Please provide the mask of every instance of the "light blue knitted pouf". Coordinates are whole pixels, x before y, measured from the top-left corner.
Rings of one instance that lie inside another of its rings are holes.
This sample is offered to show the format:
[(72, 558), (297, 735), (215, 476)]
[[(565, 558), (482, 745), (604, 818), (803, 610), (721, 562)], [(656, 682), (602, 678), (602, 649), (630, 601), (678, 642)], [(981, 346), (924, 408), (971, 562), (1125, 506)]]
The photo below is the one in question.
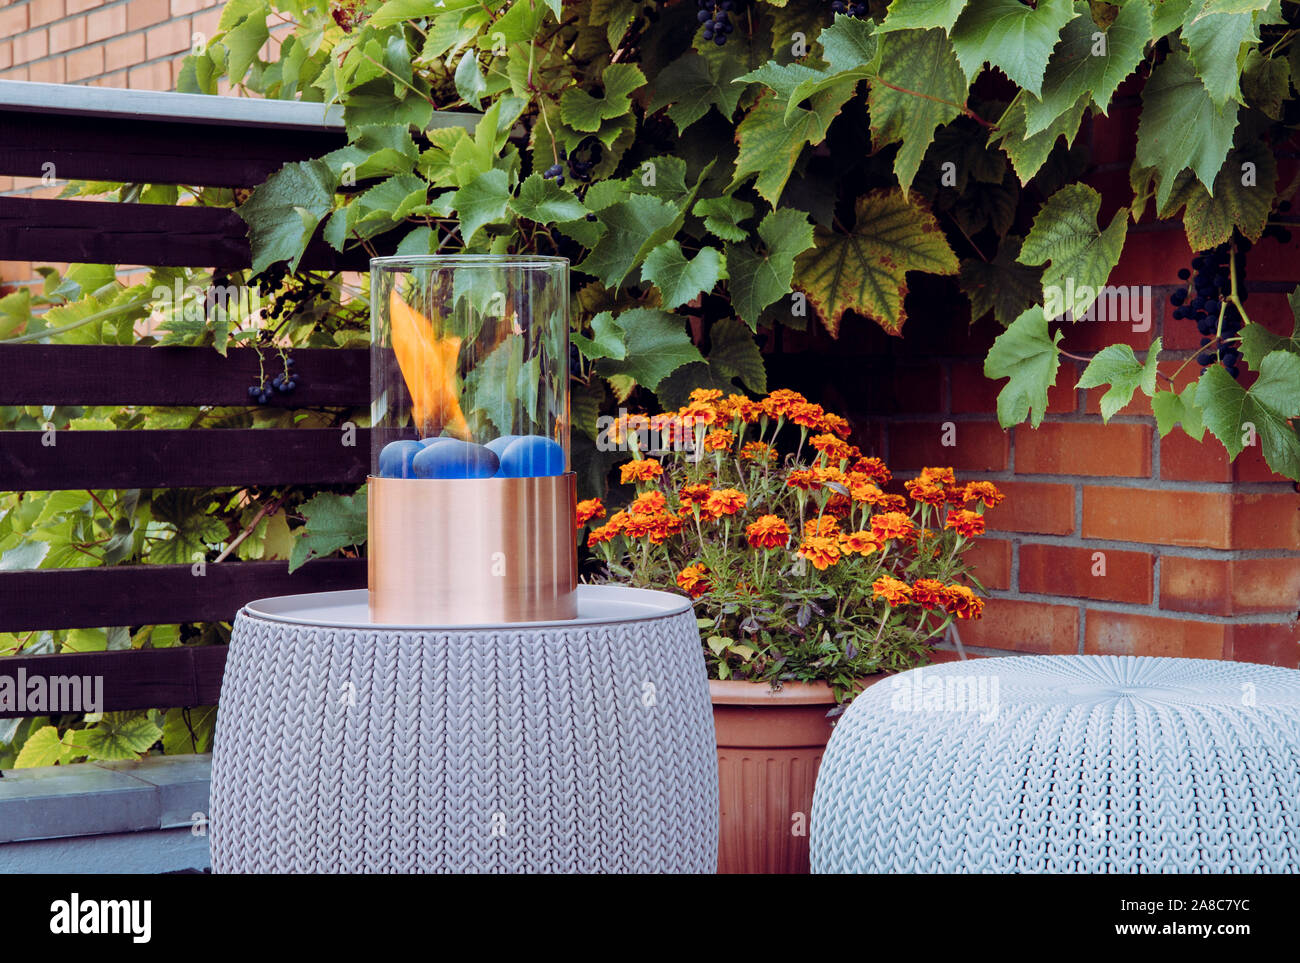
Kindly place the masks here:
[(811, 848), (812, 872), (1300, 872), (1300, 671), (1240, 663), (1160, 658), (1060, 656), (981, 659), (916, 669), (878, 683), (855, 700), (834, 730), (818, 776), (812, 813)]

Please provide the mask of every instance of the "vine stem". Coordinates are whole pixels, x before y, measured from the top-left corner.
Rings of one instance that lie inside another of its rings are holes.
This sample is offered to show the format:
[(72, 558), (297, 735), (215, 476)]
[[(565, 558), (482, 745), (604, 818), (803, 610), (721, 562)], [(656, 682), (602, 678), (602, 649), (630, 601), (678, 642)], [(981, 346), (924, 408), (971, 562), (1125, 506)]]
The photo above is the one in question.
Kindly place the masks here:
[(261, 521), (265, 517), (269, 514), (273, 514), (282, 504), (283, 498), (277, 498), (263, 506), (249, 523), (240, 533), (214, 561), (214, 564), (224, 561), (236, 547), (246, 539)]
[(873, 79), (880, 84), (896, 91), (916, 96), (952, 107), (958, 110), (965, 116), (975, 121), (988, 129), (998, 129), (996, 124), (986, 120), (977, 114), (964, 104), (960, 104), (890, 83), (877, 76)]

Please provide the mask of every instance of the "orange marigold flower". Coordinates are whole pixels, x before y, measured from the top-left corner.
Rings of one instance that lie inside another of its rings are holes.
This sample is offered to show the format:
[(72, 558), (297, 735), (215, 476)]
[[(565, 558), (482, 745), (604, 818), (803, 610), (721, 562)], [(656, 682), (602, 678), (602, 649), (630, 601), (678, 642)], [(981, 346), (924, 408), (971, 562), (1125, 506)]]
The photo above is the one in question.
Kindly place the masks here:
[(692, 402), (678, 410), (684, 428), (688, 434), (700, 427), (714, 424), (718, 419), (718, 412), (711, 404), (699, 402)]
[(811, 446), (826, 456), (828, 462), (837, 464), (852, 457), (855, 448), (833, 434), (824, 433), (813, 436), (810, 440)]
[(936, 506), (944, 504), (945, 496), (943, 488), (929, 479), (922, 477), (904, 482), (904, 488), (912, 499), (918, 503)]
[(823, 508), (824, 513), (837, 519), (841, 519), (847, 517), (851, 511), (852, 507), (852, 503), (850, 499), (847, 495), (836, 493), (829, 498)]
[(682, 508), (689, 508), (695, 504), (703, 504), (711, 490), (709, 484), (699, 483), (684, 485), (679, 491), (680, 504)]
[(710, 389), (698, 388), (691, 391), (689, 398), (690, 402), (708, 403), (716, 401), (723, 397), (723, 391), (718, 389)]
[(977, 512), (963, 509), (949, 511), (946, 521), (945, 528), (954, 529), (964, 538), (973, 538), (985, 533), (985, 518)]
[(775, 460), (777, 452), (769, 445), (762, 442), (748, 442), (742, 446), (740, 455), (742, 460), (753, 461), (760, 461), (768, 463)]
[(772, 392), (759, 403), (763, 413), (771, 417), (786, 417), (791, 413), (795, 406), (808, 403), (806, 398), (800, 393), (787, 389), (779, 389)]
[(821, 536), (837, 536), (840, 532), (838, 521), (834, 518), (823, 515), (817, 518), (808, 519), (804, 526), (804, 537)]
[(735, 435), (733, 431), (717, 429), (710, 432), (704, 439), (704, 449), (707, 451), (723, 451), (729, 449), (735, 440)]
[(977, 619), (982, 616), (984, 601), (978, 597), (969, 587), (957, 584), (950, 584), (945, 589), (947, 597), (945, 605), (945, 610), (959, 619)]
[(708, 513), (716, 517), (734, 514), (744, 507), (748, 497), (745, 493), (733, 488), (710, 491), (705, 504)]
[(662, 544), (670, 537), (681, 532), (685, 520), (678, 516), (665, 512), (660, 512), (653, 515), (648, 537), (652, 544)]
[(949, 467), (927, 467), (922, 469), (920, 477), (931, 482), (944, 485), (956, 485), (953, 468)]
[(819, 570), (824, 570), (838, 562), (842, 556), (837, 538), (829, 536), (810, 536), (804, 538), (796, 554), (808, 560)]
[(964, 505), (966, 500), (964, 488), (960, 487), (948, 488), (944, 490), (945, 500), (949, 505), (960, 507)]
[(653, 490), (641, 494), (629, 505), (629, 511), (636, 514), (655, 514), (662, 511), (666, 506), (666, 497), (661, 491)]
[(851, 468), (849, 473), (862, 475), (881, 486), (888, 484), (892, 478), (892, 474), (880, 458), (873, 457), (859, 459)]
[(719, 411), (729, 417), (738, 418), (741, 422), (750, 423), (758, 421), (763, 414), (762, 405), (740, 394), (731, 394), (722, 402), (718, 404)]
[(818, 465), (811, 468), (814, 478), (819, 486), (828, 485), (837, 485), (843, 487), (847, 493), (849, 482), (848, 476), (837, 467), (825, 467)]
[(906, 514), (908, 510), (907, 500), (904, 496), (895, 494), (884, 494), (875, 506), (883, 512), (900, 513)]
[(872, 588), (874, 597), (883, 599), (891, 605), (900, 605), (909, 603), (912, 599), (912, 590), (907, 584), (889, 575), (882, 575), (873, 582)]
[(943, 608), (947, 603), (949, 597), (945, 585), (938, 580), (927, 578), (919, 578), (912, 585), (912, 600), (930, 610)]
[(698, 598), (707, 592), (711, 587), (708, 580), (708, 570), (703, 563), (695, 563), (682, 569), (676, 576), (676, 583), (681, 588), (693, 599)]
[(830, 413), (825, 413), (822, 419), (822, 428), (827, 431), (832, 433), (843, 439), (847, 439), (851, 432), (849, 422), (844, 418), (838, 415)]
[(655, 515), (639, 513), (629, 513), (622, 526), (623, 533), (630, 538), (641, 538), (650, 536), (655, 529)]
[(973, 481), (966, 484), (963, 494), (965, 501), (982, 501), (986, 507), (994, 507), (1001, 503), (1005, 497), (992, 482), (984, 481)]
[(873, 532), (863, 530), (841, 535), (840, 541), (842, 548), (847, 552), (855, 553), (865, 556), (869, 555), (881, 548), (882, 544)]
[(790, 535), (790, 531), (786, 522), (776, 515), (766, 514), (747, 526), (745, 530), (748, 543), (755, 548), (765, 549), (784, 548), (788, 542)]
[(608, 522), (607, 524), (594, 528), (589, 532), (588, 541), (588, 546), (593, 547), (603, 542), (609, 542), (620, 533), (620, 527)]
[(792, 423), (806, 428), (815, 429), (820, 427), (825, 413), (823, 408), (819, 405), (811, 403), (805, 403), (793, 406), (788, 414), (788, 418)]
[(607, 511), (598, 497), (577, 502), (576, 510), (576, 524), (579, 529), (588, 522), (595, 518), (604, 518)]
[(653, 481), (663, 475), (663, 468), (657, 460), (652, 458), (644, 458), (635, 460), (621, 466), (620, 473), (621, 483)]
[(793, 470), (787, 475), (786, 484), (791, 487), (809, 491), (819, 486), (812, 470)]
[(915, 524), (909, 516), (902, 512), (886, 512), (874, 515), (871, 519), (871, 531), (881, 542), (895, 539), (910, 543), (916, 536)]
[(885, 494), (875, 483), (868, 481), (854, 481), (851, 475), (850, 495), (853, 501), (874, 505), (880, 504), (881, 499), (885, 498)]

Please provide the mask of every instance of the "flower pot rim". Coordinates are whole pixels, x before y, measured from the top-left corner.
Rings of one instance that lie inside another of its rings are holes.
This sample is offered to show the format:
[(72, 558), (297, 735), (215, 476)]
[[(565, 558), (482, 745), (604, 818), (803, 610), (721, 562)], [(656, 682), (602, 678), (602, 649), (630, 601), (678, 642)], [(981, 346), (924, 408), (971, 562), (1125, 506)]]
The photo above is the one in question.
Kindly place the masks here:
[[(759, 681), (709, 679), (709, 685), (711, 701), (715, 705), (778, 706), (834, 704), (836, 700), (829, 684), (823, 681), (807, 682), (783, 682), (781, 689), (773, 689), (768, 682)], [(871, 684), (884, 677), (885, 672), (864, 677), (863, 681)]]

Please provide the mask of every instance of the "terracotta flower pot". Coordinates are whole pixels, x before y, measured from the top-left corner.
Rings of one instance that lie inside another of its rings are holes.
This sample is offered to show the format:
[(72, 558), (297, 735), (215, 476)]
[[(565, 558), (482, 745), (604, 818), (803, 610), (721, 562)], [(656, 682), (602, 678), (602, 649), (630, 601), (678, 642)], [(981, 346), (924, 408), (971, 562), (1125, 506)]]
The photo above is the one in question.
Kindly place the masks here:
[[(836, 701), (826, 683), (787, 683), (778, 691), (763, 683), (711, 680), (709, 684), (717, 739), (720, 801), (719, 873), (809, 873), (809, 822), (817, 771), (832, 728), (826, 714)], [(863, 681), (870, 685), (883, 676), (874, 676)]]

